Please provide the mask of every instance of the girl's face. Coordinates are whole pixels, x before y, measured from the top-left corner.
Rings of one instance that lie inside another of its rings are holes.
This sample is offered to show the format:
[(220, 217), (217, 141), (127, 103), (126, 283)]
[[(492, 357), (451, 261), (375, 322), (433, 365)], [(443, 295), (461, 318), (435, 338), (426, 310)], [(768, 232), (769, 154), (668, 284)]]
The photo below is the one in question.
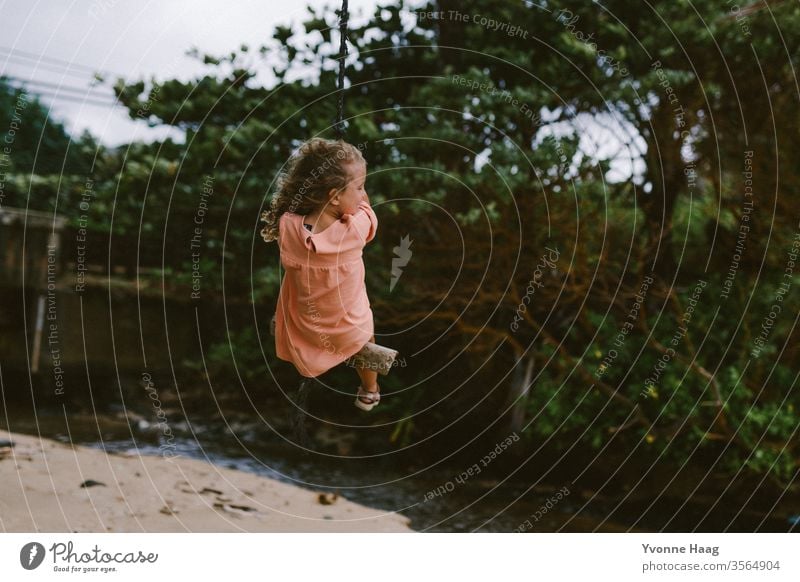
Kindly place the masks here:
[(366, 171), (366, 165), (361, 161), (346, 164), (346, 170), (349, 176), (347, 186), (342, 190), (334, 193), (331, 201), (340, 216), (344, 214), (354, 214), (358, 209), (358, 205), (366, 193), (365, 187)]

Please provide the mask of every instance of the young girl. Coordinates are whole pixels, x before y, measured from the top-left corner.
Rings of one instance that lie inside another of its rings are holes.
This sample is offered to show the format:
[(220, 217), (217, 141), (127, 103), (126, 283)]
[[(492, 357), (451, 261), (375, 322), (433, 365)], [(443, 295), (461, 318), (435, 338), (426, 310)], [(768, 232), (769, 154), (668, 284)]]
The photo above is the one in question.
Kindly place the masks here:
[[(303, 144), (289, 162), (286, 172), (279, 176), (277, 188), (269, 210), (263, 212), (261, 218), (266, 224), (260, 233), (266, 242), (278, 240), (281, 262), (285, 271), (278, 299), (275, 335), (277, 357), (292, 363), (303, 377), (317, 377), (355, 354), (369, 341), (374, 342), (373, 317), (366, 291), (362, 248), (376, 235), (377, 218), (370, 205), (365, 188), (366, 162), (358, 149), (346, 142), (315, 138)], [(356, 406), (367, 411), (376, 406), (380, 398), (376, 370), (356, 368), (361, 382), (355, 402)]]

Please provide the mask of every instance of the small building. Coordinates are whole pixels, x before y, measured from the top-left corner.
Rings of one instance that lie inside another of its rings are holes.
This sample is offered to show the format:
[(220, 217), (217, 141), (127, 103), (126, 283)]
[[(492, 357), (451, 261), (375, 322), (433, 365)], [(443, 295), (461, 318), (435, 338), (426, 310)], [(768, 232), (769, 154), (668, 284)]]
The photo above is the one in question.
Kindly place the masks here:
[(26, 365), (32, 373), (38, 372), (42, 343), (48, 285), (53, 292), (59, 273), (59, 252), (60, 234), (68, 219), (46, 212), (6, 207), (0, 207), (0, 247), (2, 254), (0, 261), (0, 350), (3, 354), (4, 364), (17, 365)]

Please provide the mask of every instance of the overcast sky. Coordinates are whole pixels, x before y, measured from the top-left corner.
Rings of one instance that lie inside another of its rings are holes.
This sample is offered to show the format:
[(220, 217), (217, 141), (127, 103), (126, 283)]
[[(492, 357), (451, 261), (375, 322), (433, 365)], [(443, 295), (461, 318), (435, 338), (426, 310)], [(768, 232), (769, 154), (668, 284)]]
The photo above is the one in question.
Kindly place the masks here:
[[(87, 129), (105, 145), (120, 145), (135, 140), (151, 141), (164, 138), (171, 130), (176, 139), (183, 139), (183, 133), (166, 127), (149, 128), (144, 121), (131, 120), (125, 108), (112, 104), (113, 96), (108, 86), (90, 87), (93, 71), (106, 72), (112, 79), (120, 75), (129, 81), (146, 80), (189, 79), (202, 75), (206, 67), (184, 53), (194, 45), (202, 53), (224, 56), (244, 44), (256, 48), (269, 41), (276, 25), (299, 24), (307, 15), (307, 6), (335, 11), (341, 0), (80, 0), (0, 0), (0, 19), (3, 35), (0, 39), (0, 70), (17, 85), (24, 84), (51, 108), (51, 116), (63, 122), (74, 137)], [(588, 123), (582, 127), (582, 147), (592, 155), (598, 155), (600, 150), (619, 147), (619, 141), (610, 133)], [(372, 14), (376, 6), (389, 4), (392, 0), (349, 0), (351, 16), (356, 21)], [(632, 160), (614, 160), (616, 179), (624, 179), (633, 170)], [(261, 69), (256, 79), (267, 85), (272, 78), (269, 64), (257, 60)]]
[[(0, 18), (3, 34), (0, 44), (0, 70), (19, 84), (26, 81), (29, 90), (43, 94), (42, 101), (51, 106), (51, 114), (62, 121), (75, 136), (86, 128), (107, 145), (115, 145), (137, 139), (148, 141), (165, 135), (165, 128), (148, 128), (144, 122), (131, 120), (123, 107), (103, 105), (112, 99), (110, 89), (102, 86), (89, 90), (92, 70), (97, 69), (132, 80), (155, 78), (160, 81), (171, 78), (188, 79), (204, 72), (203, 65), (183, 53), (193, 46), (210, 54), (225, 54), (245, 43), (256, 48), (269, 39), (276, 24), (301, 23), (309, 4), (317, 8), (339, 6), (339, 0), (151, 0), (140, 2), (120, 0), (0, 0)], [(353, 18), (370, 14), (378, 4), (387, 4), (386, 0), (348, 0)]]

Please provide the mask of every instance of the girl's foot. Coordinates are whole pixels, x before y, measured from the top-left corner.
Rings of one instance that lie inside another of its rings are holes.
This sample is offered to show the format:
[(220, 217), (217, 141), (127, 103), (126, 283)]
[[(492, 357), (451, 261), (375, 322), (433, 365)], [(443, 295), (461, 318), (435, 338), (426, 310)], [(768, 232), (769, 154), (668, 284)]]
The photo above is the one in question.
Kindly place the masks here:
[(360, 386), (359, 385), (357, 397), (355, 400), (355, 405), (362, 410), (369, 411), (377, 405), (380, 399), (379, 388), (376, 384), (375, 391), (369, 391)]

